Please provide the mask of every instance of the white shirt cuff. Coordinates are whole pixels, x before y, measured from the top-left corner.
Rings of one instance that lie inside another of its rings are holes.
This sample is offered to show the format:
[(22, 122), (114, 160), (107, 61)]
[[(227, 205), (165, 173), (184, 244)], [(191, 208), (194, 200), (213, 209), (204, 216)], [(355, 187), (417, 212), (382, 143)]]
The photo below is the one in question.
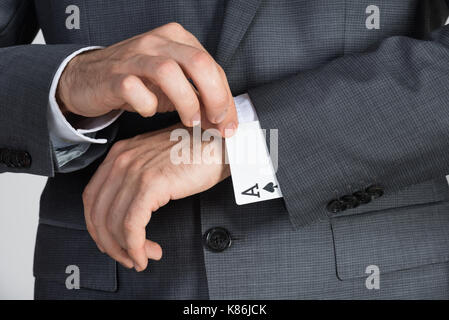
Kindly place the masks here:
[(238, 96), (234, 97), (234, 100), (237, 112), (239, 123), (242, 123), (254, 121), (258, 121), (258, 118), (254, 107), (248, 94), (245, 93)]
[(95, 139), (94, 137), (96, 132), (101, 130), (112, 124), (122, 114), (123, 110), (115, 110), (103, 116), (92, 118), (87, 118), (78, 124), (79, 129), (75, 129), (65, 118), (60, 109), (55, 96), (57, 87), (61, 76), (68, 63), (77, 55), (89, 50), (93, 50), (103, 48), (96, 46), (92, 46), (90, 47), (86, 47), (74, 52), (65, 59), (59, 67), (53, 79), (49, 95), (48, 122), (50, 137), (55, 149), (61, 148), (82, 143), (98, 143), (103, 144), (108, 141), (105, 139)]

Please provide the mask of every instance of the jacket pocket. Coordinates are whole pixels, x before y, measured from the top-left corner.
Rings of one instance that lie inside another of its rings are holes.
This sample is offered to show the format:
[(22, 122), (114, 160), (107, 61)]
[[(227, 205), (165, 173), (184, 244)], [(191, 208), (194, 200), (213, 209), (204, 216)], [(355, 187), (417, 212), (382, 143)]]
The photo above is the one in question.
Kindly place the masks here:
[(111, 292), (115, 292), (117, 288), (116, 263), (115, 261), (99, 251), (87, 231), (64, 228), (49, 225), (41, 223), (38, 228), (35, 251), (33, 274), (36, 278), (40, 278), (65, 284), (67, 279), (72, 272), (66, 273), (67, 266), (76, 266), (79, 270), (80, 287), (85, 288)]
[(342, 280), (369, 276), (365, 272), (368, 266), (373, 265), (377, 266), (381, 274), (396, 271), (449, 261), (449, 202), (438, 202), (433, 204), (419, 205), (381, 211), (376, 213), (369, 213), (362, 215), (354, 215), (331, 219), (331, 223), (336, 260), (337, 276)]

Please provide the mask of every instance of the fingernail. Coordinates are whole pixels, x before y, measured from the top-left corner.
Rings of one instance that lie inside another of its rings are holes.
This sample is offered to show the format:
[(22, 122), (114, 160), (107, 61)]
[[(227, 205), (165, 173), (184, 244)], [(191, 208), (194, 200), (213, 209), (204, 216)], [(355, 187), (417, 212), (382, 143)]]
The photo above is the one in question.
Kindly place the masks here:
[(201, 119), (201, 116), (200, 111), (197, 111), (193, 117), (191, 119), (192, 126), (194, 126), (200, 123)]
[(227, 124), (224, 130), (224, 136), (227, 138), (233, 136), (235, 132), (237, 127), (236, 126), (234, 122), (231, 122)]
[(225, 118), (227, 114), (228, 109), (226, 108), (221, 114), (214, 119), (214, 123), (216, 123), (217, 124), (222, 122)]

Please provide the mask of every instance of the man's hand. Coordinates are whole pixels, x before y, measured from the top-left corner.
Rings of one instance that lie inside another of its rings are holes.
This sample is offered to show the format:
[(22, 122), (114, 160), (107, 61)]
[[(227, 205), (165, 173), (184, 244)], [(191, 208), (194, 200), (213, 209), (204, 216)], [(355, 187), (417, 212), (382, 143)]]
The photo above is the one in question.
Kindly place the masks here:
[[(162, 255), (162, 249), (158, 244), (146, 239), (145, 227), (149, 223), (152, 213), (172, 200), (184, 198), (207, 190), (230, 175), (229, 166), (225, 164), (223, 146), (225, 141), (218, 136), (206, 141), (193, 142), (191, 128), (188, 133), (189, 143), (184, 138), (180, 141), (170, 141), (171, 131), (181, 126), (177, 125), (173, 127), (135, 137), (131, 139), (119, 141), (113, 146), (103, 163), (99, 167), (84, 191), (83, 198), (86, 223), (89, 232), (101, 251), (106, 253), (126, 267), (142, 271), (147, 267), (148, 259), (159, 260)], [(176, 145), (176, 154), (183, 148), (188, 148), (190, 158), (193, 164), (174, 164), (171, 157), (172, 149)], [(193, 143), (200, 146), (207, 158), (198, 156), (199, 152), (194, 152)]]
[(231, 136), (238, 124), (237, 115), (233, 99), (225, 73), (194, 36), (177, 23), (170, 23), (144, 34), (131, 38), (101, 50), (88, 51), (72, 59), (62, 74), (56, 95), (63, 111), (87, 117), (93, 117), (105, 114), (112, 110), (121, 109), (137, 112), (146, 118), (158, 112), (177, 111), (184, 125), (190, 127), (194, 122), (202, 120), (203, 127), (207, 128), (215, 124), (224, 137), (225, 131)]

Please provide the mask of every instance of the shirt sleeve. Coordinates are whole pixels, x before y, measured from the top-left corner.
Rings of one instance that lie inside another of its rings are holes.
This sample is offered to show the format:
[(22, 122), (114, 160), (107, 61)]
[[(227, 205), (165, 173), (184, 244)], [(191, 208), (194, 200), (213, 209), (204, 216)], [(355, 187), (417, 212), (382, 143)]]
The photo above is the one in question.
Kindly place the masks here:
[(91, 46), (83, 48), (74, 52), (63, 61), (56, 72), (51, 85), (49, 95), (49, 104), (47, 117), (50, 137), (56, 157), (57, 164), (60, 167), (66, 164), (70, 161), (84, 154), (92, 143), (97, 144), (103, 144), (107, 143), (107, 139), (94, 139), (97, 132), (109, 126), (116, 121), (123, 111), (119, 110), (113, 111), (103, 116), (91, 118), (87, 118), (79, 122), (76, 129), (69, 123), (62, 113), (56, 100), (56, 90), (61, 76), (68, 63), (76, 56), (86, 51), (98, 49), (102, 47)]
[(234, 100), (236, 107), (239, 123), (242, 123), (254, 121), (258, 121), (258, 119), (255, 108), (254, 107), (248, 94), (243, 94), (235, 97)]

